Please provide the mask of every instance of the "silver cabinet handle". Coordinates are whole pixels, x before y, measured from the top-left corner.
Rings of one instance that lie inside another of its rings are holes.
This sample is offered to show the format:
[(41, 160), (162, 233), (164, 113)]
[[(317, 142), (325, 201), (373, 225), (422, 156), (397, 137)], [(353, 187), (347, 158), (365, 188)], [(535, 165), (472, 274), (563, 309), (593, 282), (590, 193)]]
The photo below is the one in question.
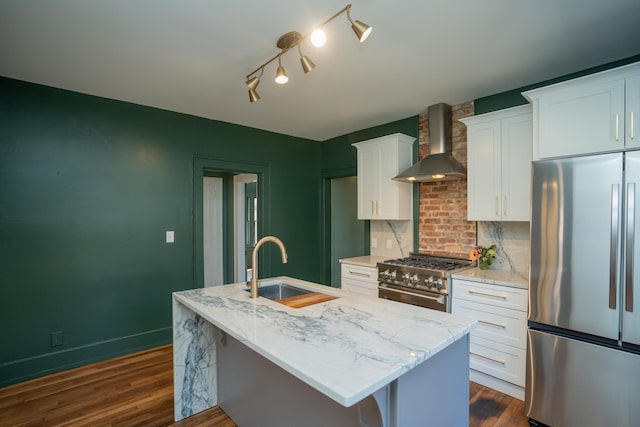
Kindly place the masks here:
[(485, 324), (491, 326), (500, 327), (498, 328), (506, 329), (506, 325), (483, 320), (478, 319), (477, 321), (480, 323)]
[(626, 218), (627, 222), (626, 249), (625, 296), (625, 310), (628, 312), (633, 312), (633, 293), (634, 271), (634, 251), (635, 229), (635, 183), (628, 183), (627, 188), (627, 213)]
[(372, 215), (375, 215), (375, 201), (373, 200), (371, 200), (371, 211)]
[(503, 198), (503, 215), (507, 216), (507, 197), (506, 194)]
[(502, 365), (506, 365), (506, 361), (496, 359), (473, 352), (470, 352), (471, 355), (485, 359)]
[(633, 139), (634, 139), (634, 113), (635, 112), (631, 111), (630, 116), (630, 138)]
[(496, 196), (495, 199), (495, 215), (498, 216), (499, 214), (499, 196)]
[(615, 119), (615, 140), (618, 141), (619, 141), (619, 114), (616, 114)]
[(499, 295), (493, 294), (477, 291), (472, 290), (468, 290), (468, 293), (491, 297), (496, 298), (505, 299), (506, 301), (507, 297), (503, 295)]
[(619, 184), (612, 184), (611, 193), (611, 224), (610, 226), (611, 230), (610, 247), (610, 272), (609, 277), (610, 281), (609, 286), (609, 308), (616, 309), (616, 267), (618, 263), (618, 227), (619, 205)]

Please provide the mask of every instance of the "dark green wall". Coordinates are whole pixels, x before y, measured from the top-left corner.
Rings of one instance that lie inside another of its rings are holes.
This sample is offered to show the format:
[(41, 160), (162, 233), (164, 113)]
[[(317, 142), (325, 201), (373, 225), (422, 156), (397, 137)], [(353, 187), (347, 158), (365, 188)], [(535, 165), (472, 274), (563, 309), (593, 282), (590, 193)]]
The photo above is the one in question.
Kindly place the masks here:
[(529, 103), (520, 93), (537, 88), (584, 76), (624, 65), (640, 61), (640, 54), (631, 57), (599, 66), (551, 79), (508, 91), (477, 99), (474, 102), (474, 110), (476, 115)]
[[(268, 220), (262, 231), (280, 236), (288, 249), (289, 263), (282, 266), (275, 251), (266, 251), (262, 275), (285, 274), (318, 282), (322, 274), (320, 219), (321, 143), (18, 81), (0, 77), (0, 262), (2, 301), (0, 320), (5, 329), (0, 336), (0, 386), (40, 375), (171, 341), (171, 292), (198, 286), (194, 281), (194, 187), (196, 157), (206, 164), (253, 164), (270, 178), (269, 204)], [(50, 347), (50, 333), (62, 330), (64, 337), (63, 346)], [(175, 244), (164, 244), (165, 230), (175, 230)]]

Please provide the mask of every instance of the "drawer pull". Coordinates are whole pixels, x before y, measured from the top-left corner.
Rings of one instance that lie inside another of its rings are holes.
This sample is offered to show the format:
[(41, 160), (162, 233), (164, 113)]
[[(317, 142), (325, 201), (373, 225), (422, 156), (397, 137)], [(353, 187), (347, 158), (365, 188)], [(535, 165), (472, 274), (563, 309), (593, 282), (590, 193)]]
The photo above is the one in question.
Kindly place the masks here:
[(483, 292), (471, 290), (467, 290), (470, 294), (474, 294), (491, 297), (494, 298), (507, 299), (507, 297), (503, 295), (497, 295)]
[(506, 329), (506, 325), (505, 324), (501, 324), (488, 321), (486, 321), (478, 319), (478, 322), (484, 324), (497, 327), (504, 329)]
[(485, 359), (502, 365), (506, 365), (506, 363), (505, 361), (496, 359), (486, 356), (474, 352), (470, 352), (471, 355)]
[(358, 272), (350, 271), (348, 272), (352, 275), (369, 278), (372, 277), (368, 274)]

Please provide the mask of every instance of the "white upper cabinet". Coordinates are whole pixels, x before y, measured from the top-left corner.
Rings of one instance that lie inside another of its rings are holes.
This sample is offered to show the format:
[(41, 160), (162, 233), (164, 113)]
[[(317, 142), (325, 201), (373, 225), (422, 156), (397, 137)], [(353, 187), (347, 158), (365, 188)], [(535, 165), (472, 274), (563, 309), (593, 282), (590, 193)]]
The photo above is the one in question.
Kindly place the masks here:
[(640, 104), (640, 62), (568, 81), (529, 91), (522, 94), (533, 103), (534, 119), (534, 141), (533, 156), (534, 160), (598, 153), (621, 151), (640, 147), (638, 132)]
[(412, 158), (414, 138), (403, 134), (398, 133), (374, 139), (353, 144), (357, 149), (358, 201), (358, 219), (381, 220), (412, 220), (412, 184), (396, 181), (391, 179), (412, 165)]
[(468, 220), (491, 221), (530, 221), (530, 172), (532, 153), (532, 114), (530, 105), (525, 105), (461, 119), (467, 126), (467, 158), (468, 216)]

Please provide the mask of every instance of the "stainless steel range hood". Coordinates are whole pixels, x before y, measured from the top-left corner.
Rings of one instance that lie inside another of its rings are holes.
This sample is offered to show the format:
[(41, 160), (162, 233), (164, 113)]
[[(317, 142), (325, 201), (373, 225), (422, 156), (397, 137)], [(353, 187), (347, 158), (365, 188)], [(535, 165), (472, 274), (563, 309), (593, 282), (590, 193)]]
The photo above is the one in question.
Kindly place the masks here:
[(451, 107), (447, 104), (441, 103), (428, 107), (429, 143), (430, 150), (429, 155), (392, 179), (407, 182), (432, 182), (459, 179), (466, 176), (466, 172), (463, 166), (451, 155), (452, 145)]

